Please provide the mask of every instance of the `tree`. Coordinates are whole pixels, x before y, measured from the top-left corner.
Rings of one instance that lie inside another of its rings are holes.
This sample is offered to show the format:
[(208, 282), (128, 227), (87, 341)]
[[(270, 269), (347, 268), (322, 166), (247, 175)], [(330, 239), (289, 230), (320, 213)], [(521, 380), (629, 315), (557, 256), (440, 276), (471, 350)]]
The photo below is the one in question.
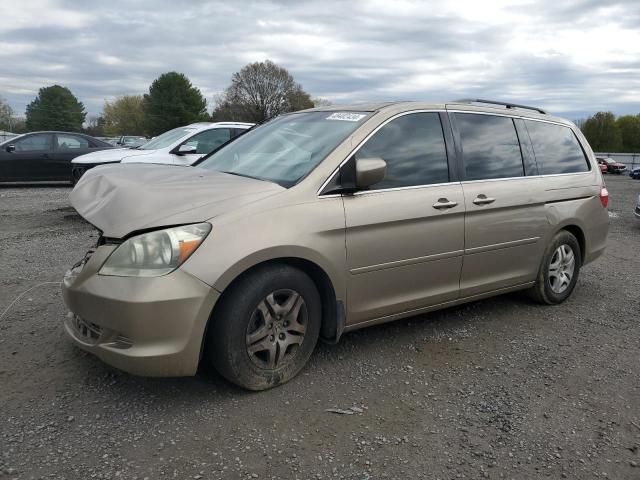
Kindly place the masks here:
[(195, 88), (184, 74), (173, 72), (169, 72), (161, 75), (152, 83), (149, 89), (149, 93), (144, 95), (143, 106), (146, 130), (149, 135), (154, 136), (176, 127), (207, 119), (206, 102), (199, 89)]
[(83, 104), (75, 97), (69, 89), (58, 85), (41, 88), (37, 97), (27, 106), (26, 113), (26, 125), (29, 130), (50, 130), (73, 131), (81, 131), (86, 115)]
[(616, 120), (616, 124), (621, 133), (622, 145), (622, 152), (635, 153), (640, 151), (640, 115), (626, 115), (620, 117)]
[(610, 112), (598, 112), (584, 121), (582, 127), (582, 131), (594, 151), (599, 152), (619, 152), (622, 148), (622, 135), (616, 123), (614, 114)]
[(332, 102), (326, 99), (318, 97), (317, 97), (313, 99), (312, 100), (314, 107), (328, 106), (332, 106)]
[(126, 95), (118, 98), (111, 102), (105, 101), (102, 117), (104, 121), (104, 130), (107, 135), (144, 135), (145, 131), (145, 115), (143, 105), (143, 95)]
[(309, 108), (314, 106), (309, 94), (304, 91), (301, 85), (295, 82), (291, 74), (284, 68), (280, 67), (270, 60), (262, 62), (251, 63), (232, 75), (231, 84), (217, 101), (216, 108), (212, 114), (213, 118), (217, 120), (229, 120), (259, 122), (263, 121), (283, 113)]
[(91, 115), (93, 116), (88, 117), (86, 124), (85, 132), (89, 135), (94, 136), (105, 136), (104, 121), (104, 117), (96, 115)]
[(5, 131), (11, 131), (13, 116), (13, 111), (9, 104), (8, 104), (4, 98), (0, 97), (0, 130)]

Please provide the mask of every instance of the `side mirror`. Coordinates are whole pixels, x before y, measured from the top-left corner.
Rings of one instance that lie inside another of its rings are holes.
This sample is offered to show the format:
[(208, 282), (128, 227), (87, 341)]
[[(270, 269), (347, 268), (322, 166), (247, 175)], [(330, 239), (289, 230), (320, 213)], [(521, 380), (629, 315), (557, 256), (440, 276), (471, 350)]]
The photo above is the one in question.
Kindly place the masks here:
[(356, 160), (356, 186), (359, 188), (365, 188), (378, 183), (383, 180), (386, 174), (386, 162), (381, 158), (365, 158)]
[(196, 154), (197, 150), (196, 146), (184, 144), (180, 145), (176, 153), (180, 155), (191, 154)]
[(8, 153), (11, 153), (15, 151), (15, 146), (14, 144), (10, 144), (6, 146), (5, 149)]

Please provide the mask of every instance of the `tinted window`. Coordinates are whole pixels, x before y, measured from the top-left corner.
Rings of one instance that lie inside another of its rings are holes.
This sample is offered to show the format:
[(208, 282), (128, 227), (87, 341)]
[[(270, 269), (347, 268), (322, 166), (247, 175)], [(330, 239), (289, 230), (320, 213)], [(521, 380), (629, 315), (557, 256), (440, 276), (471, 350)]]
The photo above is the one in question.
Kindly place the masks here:
[(387, 172), (385, 177), (380, 183), (373, 185), (371, 189), (381, 189), (449, 182), (448, 166), (446, 151), (442, 128), (438, 113), (416, 113), (402, 116), (388, 123), (375, 133), (356, 153), (356, 159), (363, 158), (379, 157), (385, 160), (387, 164)]
[(540, 174), (551, 174), (584, 172), (589, 170), (587, 160), (581, 147), (572, 130), (567, 127), (554, 124), (532, 121), (525, 121), (533, 147)]
[(57, 142), (57, 148), (63, 150), (70, 149), (74, 149), (89, 148), (89, 143), (87, 139), (80, 137), (70, 135), (56, 134)]
[(183, 127), (179, 127), (164, 133), (152, 139), (138, 148), (141, 150), (150, 150), (166, 148), (179, 140), (188, 134), (194, 132), (195, 128)]
[(25, 151), (29, 151), (50, 150), (50, 134), (35, 134), (37, 135), (32, 135), (19, 139), (14, 142), (15, 150), (20, 152)]
[(220, 146), (231, 138), (231, 133), (230, 129), (225, 128), (215, 129), (205, 131), (198, 134), (188, 140), (183, 144), (196, 147), (196, 153), (203, 155), (209, 153)]
[(455, 119), (460, 133), (463, 153), (463, 160), (465, 168), (466, 180), (472, 180), (515, 177), (524, 176), (524, 172), (521, 151), (513, 120), (507, 117), (473, 114), (455, 114)]

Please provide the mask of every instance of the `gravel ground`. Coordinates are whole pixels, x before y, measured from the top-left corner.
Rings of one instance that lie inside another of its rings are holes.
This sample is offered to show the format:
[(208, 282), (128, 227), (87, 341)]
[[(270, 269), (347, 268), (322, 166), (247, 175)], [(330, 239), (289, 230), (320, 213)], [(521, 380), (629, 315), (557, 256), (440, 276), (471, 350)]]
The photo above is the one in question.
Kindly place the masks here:
[[(609, 247), (604, 257), (583, 269), (575, 294), (562, 306), (540, 307), (521, 294), (512, 294), (347, 334), (337, 346), (319, 345), (308, 366), (294, 381), (268, 392), (250, 393), (237, 389), (212, 373), (181, 379), (145, 379), (118, 372), (76, 348), (65, 338), (61, 324), (66, 312), (56, 283), (40, 285), (22, 297), (0, 321), (0, 478), (132, 479), (371, 478), (597, 478), (640, 479), (640, 296), (640, 223), (632, 214), (640, 183), (625, 177), (606, 177), (611, 194)], [(95, 233), (68, 207), (68, 188), (0, 188), (0, 313), (21, 293), (42, 282), (56, 282), (95, 240)], [(350, 415), (325, 411), (332, 408), (350, 409)]]

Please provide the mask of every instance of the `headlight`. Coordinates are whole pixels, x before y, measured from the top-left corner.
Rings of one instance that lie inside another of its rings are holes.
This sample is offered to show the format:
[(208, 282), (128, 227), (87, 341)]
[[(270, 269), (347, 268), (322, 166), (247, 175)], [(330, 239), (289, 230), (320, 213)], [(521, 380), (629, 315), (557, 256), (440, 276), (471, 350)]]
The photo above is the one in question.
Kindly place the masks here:
[(211, 230), (211, 226), (207, 223), (188, 225), (150, 232), (130, 238), (120, 245), (108, 258), (99, 271), (100, 275), (151, 277), (164, 275), (172, 271), (182, 264), (199, 246)]

